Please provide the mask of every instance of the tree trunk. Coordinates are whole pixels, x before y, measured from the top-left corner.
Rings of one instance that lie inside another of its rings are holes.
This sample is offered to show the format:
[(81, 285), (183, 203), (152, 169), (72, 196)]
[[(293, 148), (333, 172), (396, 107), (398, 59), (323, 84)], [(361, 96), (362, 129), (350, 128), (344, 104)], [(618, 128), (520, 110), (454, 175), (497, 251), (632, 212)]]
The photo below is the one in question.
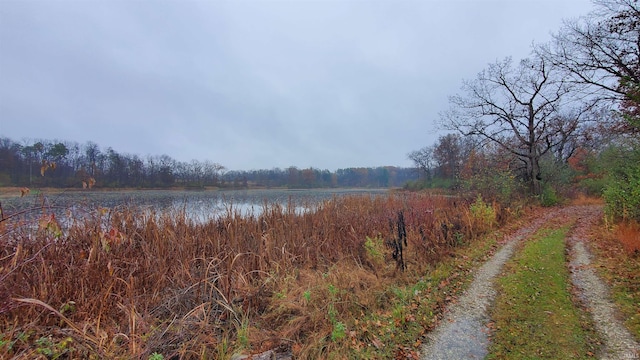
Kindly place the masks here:
[(536, 195), (540, 195), (542, 191), (541, 176), (540, 172), (539, 157), (535, 155), (529, 154), (526, 160), (527, 166), (527, 176), (531, 193), (531, 194)]
[(534, 195), (540, 195), (542, 192), (541, 176), (539, 162), (539, 157), (535, 157), (531, 159), (532, 163), (532, 175), (531, 173), (532, 179), (531, 177), (532, 185), (532, 191)]

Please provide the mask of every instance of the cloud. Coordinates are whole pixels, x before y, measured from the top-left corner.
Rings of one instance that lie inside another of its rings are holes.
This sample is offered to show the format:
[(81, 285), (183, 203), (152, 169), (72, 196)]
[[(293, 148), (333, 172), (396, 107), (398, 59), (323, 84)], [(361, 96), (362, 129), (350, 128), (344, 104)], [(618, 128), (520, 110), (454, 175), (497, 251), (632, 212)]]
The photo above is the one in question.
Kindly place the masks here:
[(447, 106), (447, 96), (458, 91), (463, 78), (473, 78), (487, 63), (507, 56), (526, 57), (533, 41), (544, 42), (559, 26), (562, 18), (585, 14), (592, 8), (588, 0), (547, 1), (311, 1), (48, 2), (28, 1), (0, 1), (0, 135), (15, 138), (56, 138), (82, 142), (91, 140), (122, 152), (154, 155), (167, 154), (181, 161), (210, 159), (232, 169), (251, 169), (294, 166), (335, 169), (348, 166), (410, 165), (405, 154), (437, 140), (435, 125), (439, 111)]

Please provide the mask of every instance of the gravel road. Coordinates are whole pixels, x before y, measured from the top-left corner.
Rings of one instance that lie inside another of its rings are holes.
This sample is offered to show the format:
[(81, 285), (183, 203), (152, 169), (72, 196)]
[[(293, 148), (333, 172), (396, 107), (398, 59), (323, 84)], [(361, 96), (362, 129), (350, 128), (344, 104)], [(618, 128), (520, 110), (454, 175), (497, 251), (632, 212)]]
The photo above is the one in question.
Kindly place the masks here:
[(591, 265), (591, 256), (583, 241), (586, 237), (586, 232), (594, 221), (601, 216), (601, 212), (596, 209), (579, 217), (574, 229), (567, 240), (571, 247), (571, 255), (570, 265), (572, 282), (578, 291), (580, 299), (591, 314), (597, 331), (603, 339), (603, 347), (600, 359), (640, 359), (640, 346), (616, 315), (615, 307), (609, 298), (609, 291), (607, 285), (599, 278)]
[(591, 258), (583, 244), (585, 231), (601, 214), (601, 208), (596, 206), (580, 206), (548, 210), (535, 219), (527, 226), (521, 228), (507, 239), (504, 246), (491, 257), (478, 271), (471, 285), (458, 300), (449, 307), (443, 320), (437, 328), (429, 334), (421, 352), (423, 360), (474, 359), (483, 359), (488, 352), (490, 330), (485, 326), (490, 321), (489, 312), (495, 298), (494, 280), (500, 273), (503, 266), (513, 254), (518, 243), (531, 235), (546, 223), (571, 218), (579, 218), (570, 235), (569, 242), (572, 246), (571, 259), (572, 279), (587, 307), (592, 312), (597, 331), (601, 333), (604, 340), (602, 359), (638, 359), (638, 344), (614, 316), (614, 306), (608, 298), (607, 287), (588, 266)]
[(423, 360), (437, 360), (482, 359), (486, 356), (489, 343), (489, 330), (486, 326), (490, 319), (488, 313), (496, 295), (493, 285), (495, 277), (499, 274), (503, 266), (513, 254), (518, 242), (531, 235), (545, 223), (557, 216), (556, 212), (548, 212), (533, 221), (530, 225), (523, 227), (507, 239), (505, 245), (490, 258), (478, 271), (471, 285), (461, 296), (458, 301), (450, 306), (442, 322), (434, 331), (427, 335), (427, 340), (422, 350)]

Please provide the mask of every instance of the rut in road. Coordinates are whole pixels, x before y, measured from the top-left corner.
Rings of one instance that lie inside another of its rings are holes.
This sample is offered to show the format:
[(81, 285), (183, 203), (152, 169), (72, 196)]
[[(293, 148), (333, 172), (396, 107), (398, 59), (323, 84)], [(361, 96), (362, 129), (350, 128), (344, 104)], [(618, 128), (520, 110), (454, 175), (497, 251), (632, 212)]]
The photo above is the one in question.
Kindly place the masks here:
[(472, 359), (483, 359), (487, 354), (489, 342), (489, 332), (485, 325), (489, 322), (489, 310), (494, 301), (496, 294), (493, 284), (495, 278), (512, 255), (518, 243), (531, 235), (547, 222), (558, 216), (560, 211), (568, 211), (565, 209), (549, 211), (536, 219), (529, 225), (521, 228), (506, 240), (506, 244), (489, 259), (477, 272), (471, 285), (461, 296), (456, 303), (449, 307), (446, 315), (439, 326), (427, 336), (427, 340), (422, 350), (423, 360)]
[(514, 253), (517, 244), (537, 231), (542, 225), (553, 220), (578, 216), (578, 222), (569, 236), (569, 243), (573, 244), (572, 271), (572, 279), (584, 299), (593, 299), (585, 303), (592, 312), (597, 330), (605, 341), (603, 359), (637, 358), (638, 344), (619, 321), (613, 316), (615, 307), (607, 297), (606, 285), (589, 269), (585, 267), (589, 258), (582, 244), (583, 232), (601, 213), (601, 208), (597, 206), (576, 206), (550, 210), (536, 219), (528, 226), (522, 228), (506, 240), (506, 244), (487, 261), (478, 271), (471, 285), (461, 296), (458, 301), (450, 306), (441, 324), (431, 333), (427, 335), (427, 340), (422, 350), (422, 360), (473, 359), (482, 359), (488, 354), (489, 340), (489, 330), (486, 326), (490, 320), (489, 311), (496, 296), (494, 281), (504, 265)]
[(580, 217), (568, 238), (568, 243), (571, 249), (570, 258), (571, 280), (578, 291), (580, 299), (592, 316), (596, 330), (603, 340), (603, 349), (600, 359), (640, 359), (640, 346), (627, 329), (616, 316), (615, 305), (610, 301), (608, 288), (604, 282), (599, 278), (591, 265), (591, 256), (583, 241), (587, 238), (585, 233), (595, 219), (595, 215), (590, 217), (588, 216)]

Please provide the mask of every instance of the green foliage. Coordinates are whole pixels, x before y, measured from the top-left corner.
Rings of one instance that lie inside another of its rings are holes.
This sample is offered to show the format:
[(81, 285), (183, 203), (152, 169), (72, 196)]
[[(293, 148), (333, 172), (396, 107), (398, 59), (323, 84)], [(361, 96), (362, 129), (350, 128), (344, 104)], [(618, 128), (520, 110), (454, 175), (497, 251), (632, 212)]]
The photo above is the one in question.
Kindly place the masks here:
[(237, 341), (236, 342), (237, 347), (242, 348), (249, 348), (249, 322), (248, 318), (244, 318), (241, 322), (236, 322), (236, 333), (237, 331), (236, 337)]
[(585, 330), (579, 309), (572, 303), (572, 297), (566, 284), (570, 281), (566, 265), (565, 240), (569, 227), (558, 229), (544, 229), (539, 231), (525, 246), (516, 257), (507, 264), (506, 275), (498, 280), (500, 296), (496, 300), (496, 306), (492, 315), (496, 330), (488, 359), (531, 359), (533, 354), (538, 358), (553, 359), (586, 358), (589, 351), (594, 351), (590, 347), (590, 334)]
[(367, 236), (365, 241), (364, 246), (368, 260), (376, 267), (382, 266), (384, 262), (384, 247), (383, 240), (379, 237), (371, 238)]
[(332, 284), (329, 284), (328, 286), (328, 290), (332, 297), (335, 297), (337, 295), (338, 291), (337, 287)]
[(541, 194), (540, 197), (540, 201), (541, 205), (545, 207), (549, 207), (557, 205), (560, 201), (559, 196), (558, 196), (556, 191), (552, 186), (548, 185), (546, 185), (543, 189)]
[(491, 228), (495, 224), (496, 220), (496, 213), (493, 207), (489, 204), (485, 202), (479, 193), (474, 203), (471, 204), (470, 208), (470, 212), (473, 219), (476, 224), (482, 229), (478, 229), (482, 231)]
[(334, 322), (333, 327), (333, 329), (331, 335), (331, 340), (335, 342), (344, 339), (346, 335), (346, 325), (341, 322)]
[(66, 315), (71, 314), (71, 313), (75, 312), (76, 306), (74, 305), (76, 305), (74, 301), (69, 301), (67, 302), (66, 302), (61, 306), (59, 310), (61, 314)]
[(543, 178), (540, 199), (542, 206), (554, 206), (561, 202), (562, 198), (572, 191), (578, 175), (578, 171), (572, 168), (568, 163), (553, 156), (549, 152), (540, 159), (540, 170)]
[(45, 356), (50, 359), (57, 359), (63, 356), (69, 352), (75, 350), (70, 346), (73, 342), (73, 340), (70, 336), (64, 339), (57, 343), (55, 343), (51, 337), (45, 337), (43, 336), (35, 341), (36, 348), (36, 352)]
[(0, 333), (0, 350), (6, 351), (10, 351), (14, 350), (12, 349), (15, 342), (15, 340), (12, 341), (10, 338), (5, 338), (5, 334)]
[(634, 170), (627, 168), (626, 177), (615, 177), (608, 183), (603, 193), (606, 203), (606, 208), (607, 214), (611, 217), (619, 219), (627, 219), (640, 220), (640, 168)]
[(539, 162), (540, 170), (543, 180), (546, 185), (552, 185), (556, 187), (569, 185), (573, 181), (576, 171), (571, 166), (550, 153), (548, 153), (541, 157)]
[(345, 324), (337, 320), (337, 315), (338, 315), (337, 311), (332, 303), (328, 307), (328, 315), (329, 319), (333, 326), (331, 336), (331, 340), (335, 342), (343, 339), (346, 335), (346, 328)]
[(607, 185), (606, 180), (602, 177), (597, 178), (589, 178), (581, 179), (578, 183), (583, 190), (587, 195), (595, 195), (599, 196), (602, 195)]
[(403, 187), (404, 189), (414, 191), (424, 190), (431, 189), (452, 189), (458, 185), (455, 180), (438, 177), (434, 177), (430, 179), (425, 179), (413, 180), (407, 181)]
[(495, 169), (490, 169), (492, 170), (476, 174), (466, 179), (463, 183), (463, 188), (469, 191), (474, 191), (480, 193), (486, 199), (494, 199), (502, 204), (509, 204), (517, 199), (522, 189), (522, 184), (510, 171)]
[(603, 194), (606, 204), (606, 212), (608, 216), (615, 219), (619, 219), (640, 221), (640, 148), (637, 144), (633, 149), (613, 149), (608, 157), (610, 161), (611, 166)]
[(148, 360), (164, 360), (164, 356), (163, 355), (156, 352), (154, 352), (149, 356)]

